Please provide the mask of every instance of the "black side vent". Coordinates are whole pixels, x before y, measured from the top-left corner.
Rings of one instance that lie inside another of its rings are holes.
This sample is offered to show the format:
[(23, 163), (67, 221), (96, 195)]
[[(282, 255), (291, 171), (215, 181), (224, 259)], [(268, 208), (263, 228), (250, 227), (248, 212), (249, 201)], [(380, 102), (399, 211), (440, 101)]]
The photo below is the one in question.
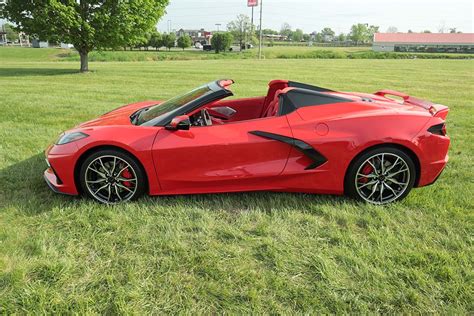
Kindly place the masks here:
[(277, 134), (261, 131), (250, 131), (249, 133), (257, 136), (282, 142), (290, 145), (304, 154), (308, 157), (313, 160), (313, 163), (306, 167), (305, 170), (309, 170), (314, 169), (325, 163), (327, 159), (312, 147), (308, 144), (301, 140)]

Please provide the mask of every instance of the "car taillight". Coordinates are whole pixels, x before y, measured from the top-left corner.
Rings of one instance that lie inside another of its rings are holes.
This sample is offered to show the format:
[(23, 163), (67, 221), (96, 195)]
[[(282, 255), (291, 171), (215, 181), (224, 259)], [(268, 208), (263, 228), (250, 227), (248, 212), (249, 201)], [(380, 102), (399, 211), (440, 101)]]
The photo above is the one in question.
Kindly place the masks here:
[(428, 131), (433, 134), (442, 136), (446, 136), (447, 134), (446, 125), (445, 123), (441, 123), (441, 124), (434, 125), (429, 128)]

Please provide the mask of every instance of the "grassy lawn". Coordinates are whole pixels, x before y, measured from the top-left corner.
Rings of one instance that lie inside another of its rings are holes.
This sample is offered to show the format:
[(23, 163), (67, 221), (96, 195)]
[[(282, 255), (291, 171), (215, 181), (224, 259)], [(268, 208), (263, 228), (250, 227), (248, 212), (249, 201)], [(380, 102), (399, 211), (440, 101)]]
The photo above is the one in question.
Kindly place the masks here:
[[(474, 61), (440, 60), (238, 60), (91, 63), (91, 74), (78, 74), (78, 62), (56, 62), (46, 50), (26, 50), (17, 54), (7, 49), (0, 49), (0, 262), (0, 314), (23, 313), (137, 313), (166, 312), (211, 313), (227, 311), (234, 313), (283, 313), (306, 312), (342, 313), (440, 313), (473, 314), (473, 261), (474, 157)], [(62, 131), (123, 104), (148, 99), (164, 99), (208, 81), (229, 76), (236, 80), (235, 95), (242, 97), (264, 94), (269, 79), (287, 78), (343, 90), (370, 92), (387, 87), (451, 106), (448, 129), (452, 142), (448, 167), (435, 185), (414, 190), (403, 202), (384, 207), (373, 206), (340, 197), (276, 193), (252, 193), (143, 198), (136, 202), (112, 207), (102, 206), (88, 200), (54, 195), (41, 179), (45, 166), (43, 150)]]

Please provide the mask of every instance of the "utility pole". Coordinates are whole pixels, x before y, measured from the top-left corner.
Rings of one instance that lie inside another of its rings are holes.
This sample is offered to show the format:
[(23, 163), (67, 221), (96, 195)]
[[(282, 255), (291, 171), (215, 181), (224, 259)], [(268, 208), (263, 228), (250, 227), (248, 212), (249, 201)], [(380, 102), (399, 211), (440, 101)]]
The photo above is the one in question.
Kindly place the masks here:
[(259, 59), (262, 59), (262, 49), (263, 33), (262, 20), (262, 16), (263, 0), (260, 0), (260, 32), (259, 49)]
[(254, 28), (254, 6), (250, 7), (252, 8), (251, 19), (251, 36), (253, 36)]

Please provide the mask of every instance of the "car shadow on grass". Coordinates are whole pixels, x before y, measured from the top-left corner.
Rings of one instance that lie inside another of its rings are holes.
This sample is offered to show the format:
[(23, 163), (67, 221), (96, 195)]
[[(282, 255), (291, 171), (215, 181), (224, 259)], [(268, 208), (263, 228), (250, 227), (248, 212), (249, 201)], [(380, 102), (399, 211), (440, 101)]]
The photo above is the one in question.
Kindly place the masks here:
[(2, 67), (0, 70), (0, 77), (16, 77), (39, 76), (57, 76), (75, 74), (81, 73), (76, 69), (40, 68), (16, 68)]
[[(153, 209), (157, 207), (174, 208), (185, 208), (196, 207), (201, 209), (225, 211), (233, 213), (255, 210), (266, 212), (295, 209), (311, 211), (327, 205), (334, 207), (338, 205), (354, 202), (344, 197), (335, 196), (294, 193), (264, 192), (243, 192), (241, 193), (227, 193), (191, 195), (142, 197), (138, 201), (132, 202), (133, 206)], [(29, 158), (13, 164), (0, 170), (0, 208), (13, 208), (25, 214), (34, 215), (49, 211), (55, 208), (76, 207), (84, 206), (88, 203), (95, 203), (85, 198), (56, 194), (49, 189), (43, 178), (43, 171), (47, 168), (43, 153), (39, 153)]]

